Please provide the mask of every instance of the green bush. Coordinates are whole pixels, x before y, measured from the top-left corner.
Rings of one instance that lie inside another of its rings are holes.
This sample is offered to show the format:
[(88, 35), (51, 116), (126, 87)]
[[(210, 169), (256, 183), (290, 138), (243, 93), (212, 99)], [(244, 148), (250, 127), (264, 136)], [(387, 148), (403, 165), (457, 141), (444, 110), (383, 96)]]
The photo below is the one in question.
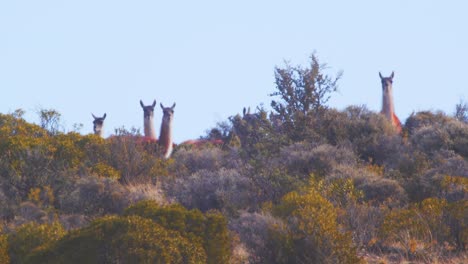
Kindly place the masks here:
[(13, 263), (25, 263), (28, 258), (34, 253), (50, 246), (53, 242), (57, 241), (65, 235), (65, 231), (59, 223), (45, 224), (39, 224), (32, 222), (20, 227), (8, 236), (9, 253), (10, 258)]
[(207, 259), (207, 263), (226, 263), (230, 256), (230, 241), (226, 219), (220, 213), (210, 212), (203, 214), (198, 210), (188, 210), (179, 205), (159, 206), (155, 201), (143, 201), (126, 209), (125, 214), (126, 216), (136, 215), (150, 219), (164, 228), (178, 232), (183, 237), (188, 237), (202, 245), (206, 253)]
[(466, 251), (468, 244), (468, 199), (455, 202), (449, 204), (447, 210), (447, 219), (443, 219), (448, 226), (450, 230), (450, 234), (449, 238), (453, 240), (453, 244), (455, 244), (457, 249), (461, 251)]
[(278, 251), (282, 252), (285, 259), (281, 259), (281, 263), (357, 263), (361, 262), (355, 247), (352, 242), (350, 234), (341, 232), (337, 220), (337, 213), (332, 203), (325, 199), (314, 186), (309, 186), (303, 193), (293, 192), (286, 195), (278, 206), (274, 207), (273, 211), (275, 215), (283, 219), (286, 225), (285, 227), (278, 226), (276, 232), (272, 233), (272, 240), (277, 241)]
[(267, 112), (263, 109), (259, 109), (259, 112), (254, 114), (244, 113), (244, 116), (237, 115), (230, 118), (232, 124), (232, 128), (236, 136), (239, 138), (241, 146), (241, 156), (247, 159), (258, 159), (264, 156), (270, 156), (277, 153), (282, 145), (288, 142), (286, 135), (281, 133), (274, 127), (272, 122), (268, 119)]
[[(438, 249), (446, 252), (455, 249), (464, 250), (466, 245), (468, 236), (466, 218), (468, 214), (468, 201), (463, 201), (448, 203), (445, 199), (429, 198), (424, 200), (420, 203), (412, 204), (409, 208), (395, 209), (387, 214), (380, 228), (380, 237), (385, 245), (395, 247), (401, 247), (404, 253), (411, 258), (432, 257), (430, 254)], [(436, 258), (440, 256), (433, 256)]]
[(109, 155), (105, 161), (110, 167), (114, 168), (119, 172), (120, 178), (120, 182), (128, 184), (129, 183), (135, 184), (142, 183), (153, 182), (157, 176), (163, 176), (168, 174), (166, 167), (171, 161), (165, 161), (159, 158), (160, 148), (156, 141), (152, 141), (140, 136), (137, 131), (127, 131), (124, 129), (116, 130), (117, 134), (108, 140)]
[(114, 216), (109, 216), (94, 221), (90, 226), (69, 232), (66, 236), (47, 247), (37, 251), (28, 258), (25, 263), (205, 263), (206, 255), (200, 244), (189, 238), (185, 238), (175, 231), (168, 230), (151, 220), (137, 216), (120, 217)]
[(2, 263), (6, 264), (10, 263), (10, 258), (8, 252), (9, 248), (8, 247), (8, 236), (4, 234), (0, 234), (0, 263)]
[(311, 54), (309, 67), (293, 66), (286, 64), (284, 68), (275, 68), (275, 75), (276, 91), (271, 94), (275, 98), (271, 102), (271, 106), (278, 117), (282, 122), (283, 130), (293, 142), (308, 141), (315, 138), (314, 131), (313, 120), (321, 115), (321, 111), (327, 109), (327, 105), (332, 93), (337, 91), (338, 87), (338, 82), (341, 77), (342, 73), (338, 71), (336, 78), (324, 73), (327, 68), (326, 64), (321, 64), (315, 54)]

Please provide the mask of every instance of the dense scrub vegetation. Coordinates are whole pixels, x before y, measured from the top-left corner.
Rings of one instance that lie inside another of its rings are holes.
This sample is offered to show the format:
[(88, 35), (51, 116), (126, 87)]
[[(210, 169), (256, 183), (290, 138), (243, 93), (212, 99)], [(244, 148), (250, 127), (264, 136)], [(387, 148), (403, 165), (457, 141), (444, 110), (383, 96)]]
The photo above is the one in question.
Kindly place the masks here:
[(384, 117), (362, 106), (351, 106), (341, 110), (328, 108), (326, 102), (336, 89), (340, 74), (333, 78), (323, 73), (325, 67), (313, 55), (309, 68), (287, 66), (276, 70), (277, 92), (273, 93), (272, 113), (260, 107), (255, 111), (233, 116), (207, 133), (206, 137), (222, 137), (226, 145), (201, 147), (178, 146), (170, 160), (160, 159), (157, 143), (139, 141), (138, 131), (118, 129), (113, 137), (107, 139), (71, 132), (65, 133), (60, 128), (60, 114), (52, 110), (40, 111), (41, 125), (25, 122), (21, 109), (9, 114), (0, 114), (0, 215), (2, 222), (0, 238), (0, 263), (291, 263), (323, 263), (396, 262), (406, 260), (442, 263), (454, 258), (465, 259), (468, 240), (468, 106), (460, 102), (453, 116), (438, 112), (425, 111), (412, 114), (405, 122), (403, 135), (398, 134)]

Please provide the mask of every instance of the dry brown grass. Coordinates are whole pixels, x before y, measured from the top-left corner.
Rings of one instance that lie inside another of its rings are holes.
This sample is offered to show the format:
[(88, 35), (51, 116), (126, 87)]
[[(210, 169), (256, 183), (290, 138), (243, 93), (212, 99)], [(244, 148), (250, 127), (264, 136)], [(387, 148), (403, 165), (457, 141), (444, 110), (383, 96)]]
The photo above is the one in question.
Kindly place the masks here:
[(141, 183), (143, 184), (131, 184), (125, 185), (125, 187), (129, 193), (129, 199), (132, 204), (142, 200), (152, 200), (157, 202), (158, 204), (163, 205), (169, 204), (170, 202), (165, 196), (164, 192), (161, 187), (161, 184)]
[(366, 263), (373, 264), (427, 264), (431, 263), (438, 264), (461, 264), (468, 263), (468, 252), (463, 252), (456, 255), (445, 256), (439, 255), (429, 259), (409, 260), (402, 254), (397, 252), (394, 252), (386, 254), (376, 254), (365, 251), (361, 251), (359, 255), (364, 259)]

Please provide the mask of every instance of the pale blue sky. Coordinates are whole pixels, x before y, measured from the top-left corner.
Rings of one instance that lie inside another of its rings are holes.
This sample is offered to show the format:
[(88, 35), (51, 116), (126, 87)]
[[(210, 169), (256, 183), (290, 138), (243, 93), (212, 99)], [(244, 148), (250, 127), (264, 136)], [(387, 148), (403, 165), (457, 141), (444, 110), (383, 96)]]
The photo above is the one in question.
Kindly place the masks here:
[[(272, 98), (267, 95), (274, 91), (274, 66), (283, 66), (286, 59), (293, 65), (308, 63), (311, 52), (316, 51), (320, 60), (330, 66), (329, 73), (333, 74), (340, 70), (344, 71), (339, 93), (333, 95), (330, 105), (339, 109), (352, 105), (367, 105), (371, 110), (379, 111), (381, 106), (381, 89), (378, 71), (386, 76), (395, 71), (394, 87), (395, 109), (402, 122), (414, 111), (427, 110), (442, 110), (450, 114), (461, 99), (467, 101), (468, 85), (464, 83), (468, 70), (468, 1), (430, 1), (426, 0), (372, 1), (238, 1), (87, 1), (22, 1), (0, 1), (0, 113), (9, 113), (20, 107), (27, 111), (26, 120), (37, 122), (35, 111), (40, 108), (52, 108), (59, 111), (68, 130), (76, 123), (83, 123), (82, 134), (92, 133), (92, 114), (101, 115), (106, 111), (106, 135), (110, 135), (116, 127), (135, 127), (143, 131), (143, 116), (139, 100), (149, 104), (155, 99), (166, 105), (176, 102), (174, 125), (175, 143), (192, 138), (197, 138), (218, 122), (242, 111), (243, 106), (254, 107), (262, 103), (268, 107)], [(158, 129), (162, 115), (159, 105), (155, 117)]]

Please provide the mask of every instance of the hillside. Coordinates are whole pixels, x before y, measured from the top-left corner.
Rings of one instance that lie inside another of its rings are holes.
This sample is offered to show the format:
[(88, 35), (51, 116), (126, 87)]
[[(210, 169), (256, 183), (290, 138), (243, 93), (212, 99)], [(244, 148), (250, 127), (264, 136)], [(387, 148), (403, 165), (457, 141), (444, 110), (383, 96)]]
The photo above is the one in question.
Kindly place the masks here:
[[(261, 108), (232, 117), (211, 130), (204, 139), (223, 139), (224, 145), (176, 146), (170, 159), (162, 159), (160, 146), (155, 142), (139, 140), (139, 132), (120, 129), (109, 139), (72, 132), (65, 133), (56, 128), (53, 118), (43, 119), (41, 126), (23, 120), (23, 111), (0, 115), (0, 216), (3, 224), (0, 239), (0, 263), (9, 263), (177, 263), (355, 263), (367, 261), (371, 263), (396, 263), (406, 260), (417, 262), (459, 263), (466, 261), (468, 237), (468, 129), (466, 106), (459, 105), (455, 117), (441, 112), (422, 111), (413, 114), (402, 124), (403, 130), (400, 134), (385, 117), (362, 106), (350, 106), (341, 111), (327, 107), (326, 102), (336, 88), (337, 79), (320, 74), (321, 68), (296, 74), (297, 68), (277, 69), (277, 88), (270, 113)], [(287, 76), (296, 81), (295, 90), (286, 90)], [(311, 69), (319, 66), (312, 60)], [(322, 86), (311, 86), (320, 80)]]

